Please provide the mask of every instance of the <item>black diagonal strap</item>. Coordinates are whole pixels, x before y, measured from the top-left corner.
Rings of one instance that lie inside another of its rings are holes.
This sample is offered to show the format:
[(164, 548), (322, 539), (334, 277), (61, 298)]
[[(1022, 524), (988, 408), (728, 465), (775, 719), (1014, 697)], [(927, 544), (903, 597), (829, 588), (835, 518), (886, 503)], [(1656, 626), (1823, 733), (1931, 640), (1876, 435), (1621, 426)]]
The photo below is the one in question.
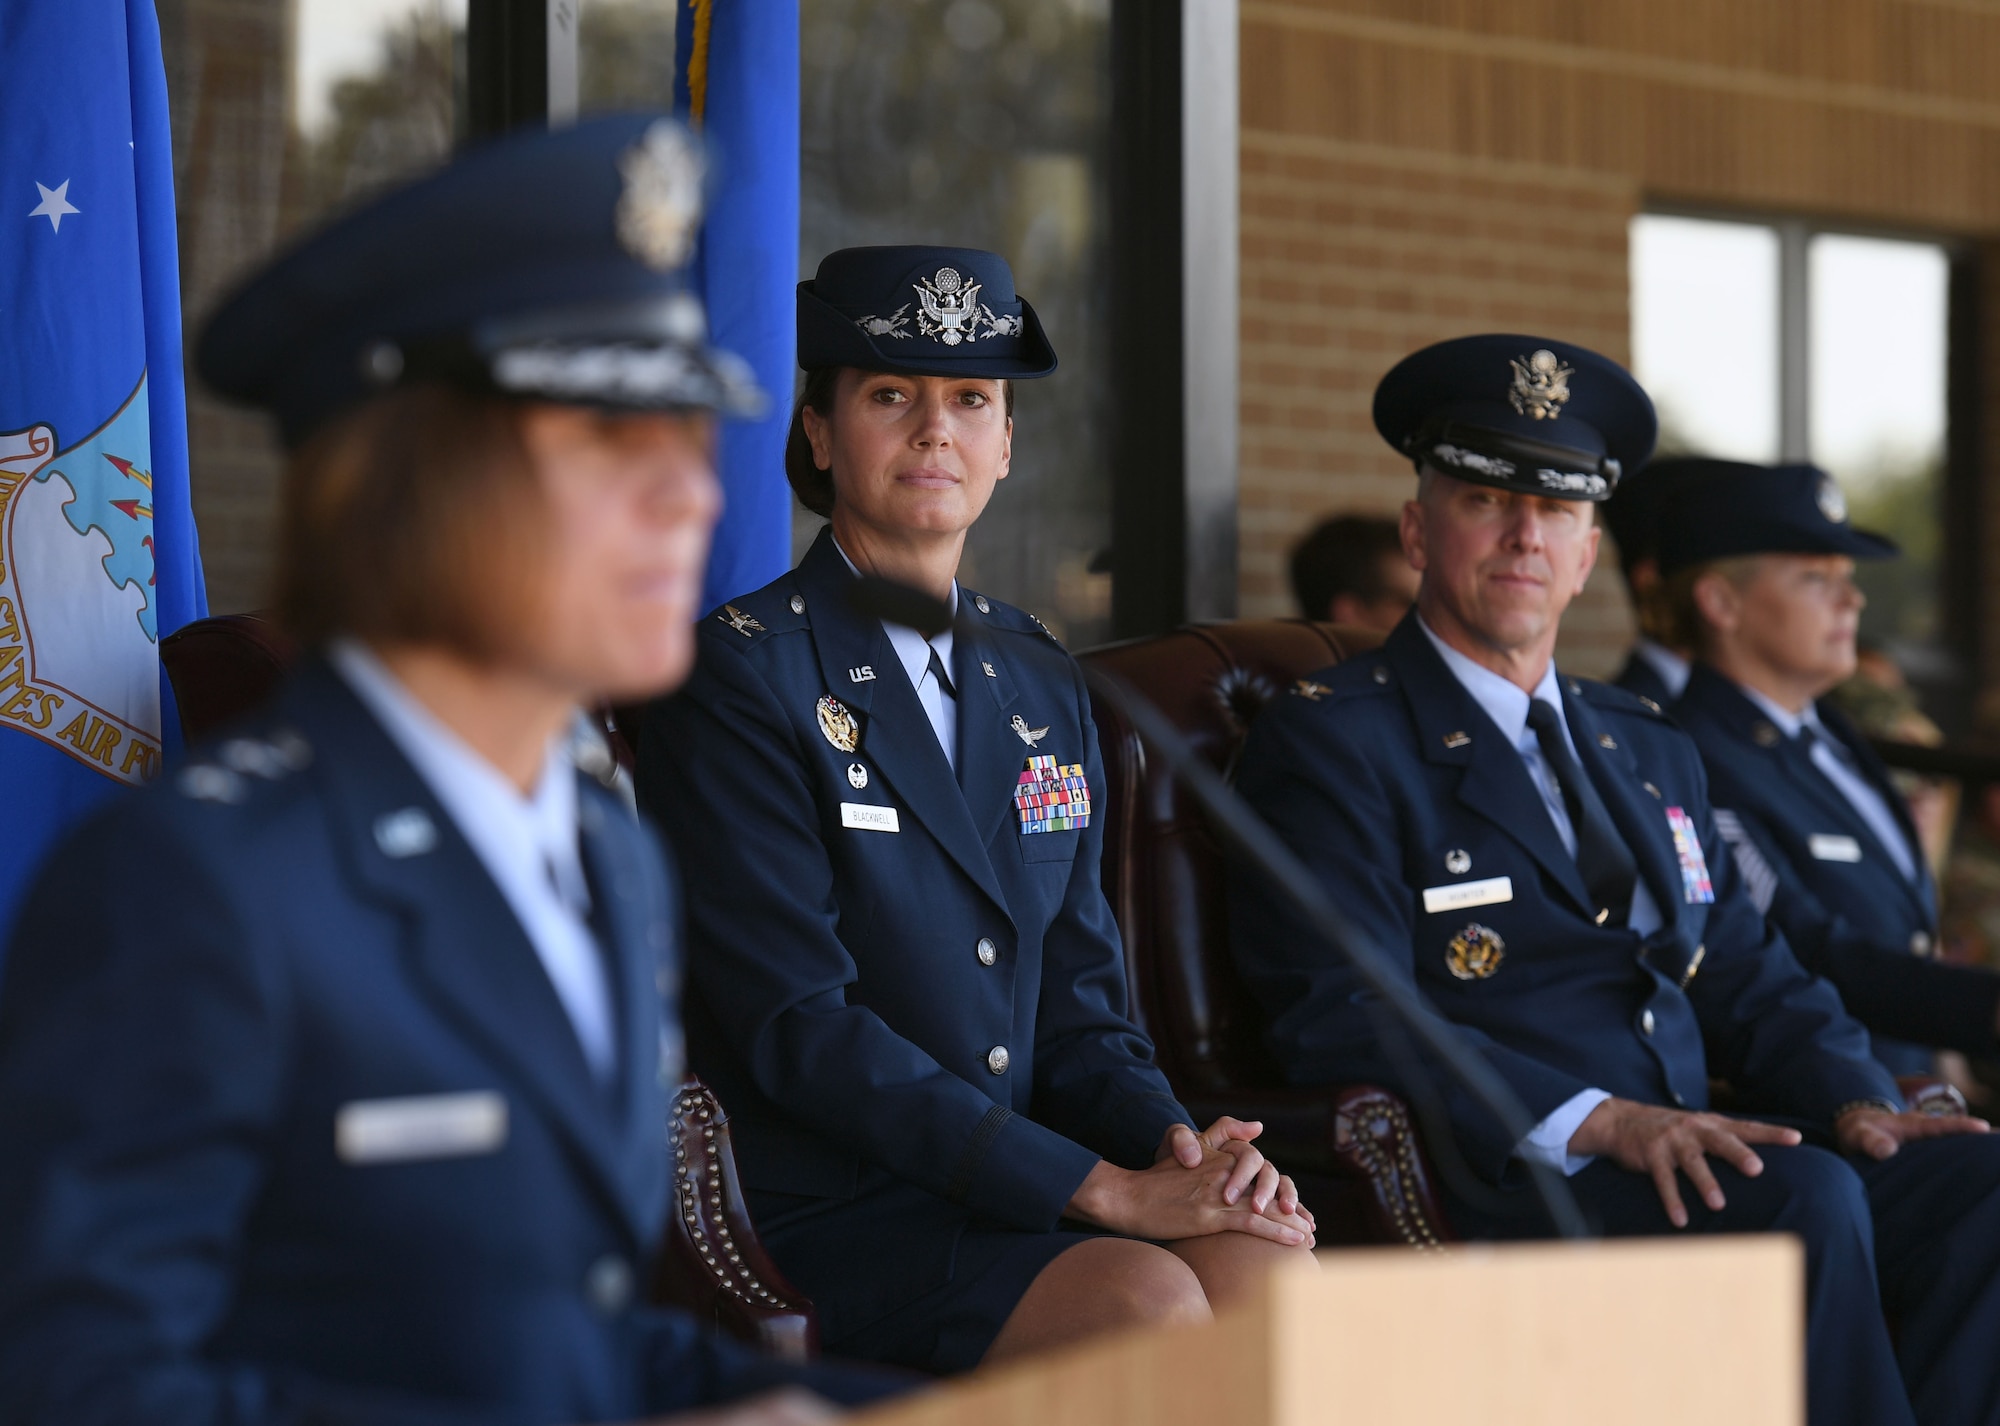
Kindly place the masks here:
[(928, 672), (936, 679), (940, 689), (948, 696), (956, 700), (957, 694), (953, 682), (936, 647), (928, 644), (929, 650)]
[(1563, 734), (1559, 712), (1544, 700), (1532, 699), (1527, 719), (1557, 780), (1577, 840), (1576, 862), (1589, 894), (1598, 909), (1599, 923), (1624, 924), (1629, 912), (1637, 876), (1635, 858), (1614, 825), (1598, 793), (1572, 753)]

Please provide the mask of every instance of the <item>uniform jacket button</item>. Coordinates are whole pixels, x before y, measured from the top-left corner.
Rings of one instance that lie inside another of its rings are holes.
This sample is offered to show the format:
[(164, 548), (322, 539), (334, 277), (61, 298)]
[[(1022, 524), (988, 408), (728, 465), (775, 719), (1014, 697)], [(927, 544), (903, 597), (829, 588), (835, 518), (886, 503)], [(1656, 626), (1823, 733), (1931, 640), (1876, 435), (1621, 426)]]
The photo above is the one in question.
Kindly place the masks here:
[(1651, 1036), (1655, 1033), (1656, 1023), (1653, 1011), (1649, 1007), (1642, 1012), (1640, 1019), (1640, 1028), (1645, 1035)]
[(632, 1269), (624, 1259), (615, 1255), (605, 1255), (594, 1262), (587, 1271), (584, 1283), (584, 1294), (591, 1307), (603, 1316), (612, 1317), (622, 1313), (632, 1300), (634, 1283)]
[(991, 1073), (997, 1076), (1006, 1073), (1010, 1064), (1010, 1053), (1005, 1046), (995, 1046), (988, 1053), (986, 1060), (987, 1067)]
[(1912, 934), (1910, 942), (1910, 949), (1913, 954), (1919, 957), (1927, 957), (1931, 954), (1933, 947), (1933, 939), (1927, 932), (1919, 930)]
[(976, 948), (976, 955), (982, 965), (990, 967), (996, 964), (998, 957), (997, 947), (994, 941), (989, 938), (981, 937), (977, 943)]

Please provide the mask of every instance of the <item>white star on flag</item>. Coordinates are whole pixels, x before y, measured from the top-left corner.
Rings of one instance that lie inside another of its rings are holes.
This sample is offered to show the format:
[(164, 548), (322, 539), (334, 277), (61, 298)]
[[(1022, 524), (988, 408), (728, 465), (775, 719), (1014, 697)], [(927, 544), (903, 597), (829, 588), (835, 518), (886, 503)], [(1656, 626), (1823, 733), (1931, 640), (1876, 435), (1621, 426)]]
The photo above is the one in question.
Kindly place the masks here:
[(30, 217), (48, 217), (53, 231), (59, 232), (61, 217), (81, 212), (69, 203), (66, 196), (70, 180), (66, 180), (54, 191), (36, 181), (35, 185), (42, 195), (42, 203), (29, 213)]

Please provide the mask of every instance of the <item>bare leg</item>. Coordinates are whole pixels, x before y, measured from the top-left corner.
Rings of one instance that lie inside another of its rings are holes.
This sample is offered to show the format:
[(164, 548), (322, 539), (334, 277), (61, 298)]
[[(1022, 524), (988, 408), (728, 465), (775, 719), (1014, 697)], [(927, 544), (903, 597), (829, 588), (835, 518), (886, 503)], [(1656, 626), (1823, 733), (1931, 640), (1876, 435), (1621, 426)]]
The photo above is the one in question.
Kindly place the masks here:
[(1005, 1323), (982, 1361), (989, 1364), (1069, 1345), (1087, 1336), (1131, 1326), (1198, 1324), (1211, 1318), (1197, 1273), (1173, 1253), (1145, 1242), (1106, 1236), (1082, 1243), (1063, 1252), (1037, 1275)]
[(1286, 1246), (1238, 1232), (1225, 1232), (1201, 1237), (1177, 1240), (1163, 1245), (1192, 1269), (1209, 1304), (1218, 1310), (1239, 1302), (1273, 1269), (1291, 1262), (1317, 1263), (1308, 1248)]

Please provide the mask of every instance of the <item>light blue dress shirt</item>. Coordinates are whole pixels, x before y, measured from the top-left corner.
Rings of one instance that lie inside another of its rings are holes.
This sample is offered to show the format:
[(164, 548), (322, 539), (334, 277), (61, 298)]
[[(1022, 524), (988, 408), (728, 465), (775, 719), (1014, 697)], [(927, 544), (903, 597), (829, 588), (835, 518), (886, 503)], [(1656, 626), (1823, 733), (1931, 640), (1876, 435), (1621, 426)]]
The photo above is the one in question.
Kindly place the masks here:
[[(940, 685), (930, 668), (930, 653), (935, 650), (947, 672), (953, 668), (954, 635), (950, 628), (928, 640), (915, 629), (883, 620), (882, 626), (921, 703), (949, 764), (956, 772), (956, 697)], [(955, 579), (951, 588), (950, 609), (955, 619), (959, 602), (959, 588)], [(862, 573), (835, 540), (835, 546), (850, 569), (859, 577)]]
[(1906, 880), (1915, 883), (1919, 876), (1915, 853), (1887, 802), (1852, 763), (1843, 744), (1822, 722), (1815, 707), (1809, 703), (1802, 713), (1793, 713), (1756, 690), (1739, 684), (1741, 690), (1788, 739), (1797, 739), (1807, 727), (1816, 734), (1809, 755), (1812, 762), (1856, 812), (1890, 856)]
[(571, 1023), (592, 1073), (607, 1084), (617, 1067), (612, 998), (604, 959), (587, 921), (591, 901), (580, 855), (576, 771), (564, 754), (568, 731), (552, 740), (534, 790), (527, 796), (424, 706), (366, 646), (354, 640), (338, 640), (328, 649), (331, 662), (434, 794), (488, 872), (526, 934)]

